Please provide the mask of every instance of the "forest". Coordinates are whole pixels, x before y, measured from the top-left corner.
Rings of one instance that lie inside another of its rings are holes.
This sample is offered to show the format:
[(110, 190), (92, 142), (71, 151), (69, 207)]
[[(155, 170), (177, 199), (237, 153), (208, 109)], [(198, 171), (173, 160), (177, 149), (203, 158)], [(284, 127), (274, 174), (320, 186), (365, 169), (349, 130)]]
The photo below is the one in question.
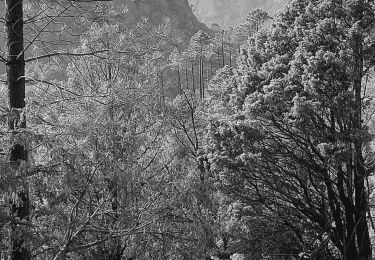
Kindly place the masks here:
[[(375, 3), (371, 0), (288, 0), (276, 13), (253, 8), (239, 24), (228, 26), (217, 23), (217, 16), (207, 25), (199, 22), (187, 0), (5, 0), (1, 11), (0, 22), (4, 28), (0, 37), (0, 260), (232, 260), (372, 260), (375, 235), (373, 194), (375, 165), (374, 127)], [(245, 1), (235, 1), (238, 7)]]

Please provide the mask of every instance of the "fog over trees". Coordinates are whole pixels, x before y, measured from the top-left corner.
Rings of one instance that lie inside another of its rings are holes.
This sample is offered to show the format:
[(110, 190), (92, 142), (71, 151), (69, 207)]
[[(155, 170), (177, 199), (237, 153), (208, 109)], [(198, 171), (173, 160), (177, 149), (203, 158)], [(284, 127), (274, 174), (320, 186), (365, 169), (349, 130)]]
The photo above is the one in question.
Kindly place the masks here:
[(4, 29), (1, 33), (0, 63), (0, 259), (8, 260), (54, 259), (133, 260), (137, 259), (230, 260), (289, 260), (293, 259), (330, 260), (372, 260), (375, 229), (373, 215), (375, 156), (373, 141), (374, 128), (375, 2), (368, 0), (216, 1), (160, 0), (115, 1), (79, 0), (5, 0), (0, 19)]
[(257, 9), (261, 9), (267, 12), (272, 15), (281, 10), (285, 6), (288, 1), (286, 0), (188, 0), (191, 5), (194, 13), (198, 19), (206, 24), (210, 27), (216, 23), (224, 27), (233, 26), (237, 25), (244, 20), (250, 11)]

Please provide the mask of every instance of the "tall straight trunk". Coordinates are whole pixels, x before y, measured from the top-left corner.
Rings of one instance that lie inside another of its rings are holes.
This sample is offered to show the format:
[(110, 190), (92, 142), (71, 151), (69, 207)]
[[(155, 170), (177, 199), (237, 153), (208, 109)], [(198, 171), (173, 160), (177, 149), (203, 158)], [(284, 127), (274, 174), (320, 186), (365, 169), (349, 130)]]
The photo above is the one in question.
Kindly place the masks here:
[[(119, 216), (119, 212), (118, 212), (120, 204), (119, 201), (119, 185), (118, 187), (119, 179), (115, 167), (112, 165), (108, 165), (109, 175), (114, 174), (106, 178), (108, 191), (111, 201), (111, 210), (112, 215), (108, 214), (108, 223), (111, 221), (112, 225), (111, 229), (115, 229), (118, 222)], [(118, 237), (108, 239), (107, 243), (102, 243), (98, 244), (98, 256), (101, 259), (107, 259), (120, 260), (124, 252), (124, 248), (121, 241)], [(116, 122), (115, 117), (115, 100), (111, 98), (110, 103), (108, 107), (108, 122), (111, 126), (111, 134), (114, 138), (117, 134), (113, 126)], [(112, 156), (116, 157), (117, 152), (118, 148), (118, 143), (114, 141), (112, 144)], [(112, 76), (111, 67), (109, 64), (108, 69), (108, 78), (109, 84), (111, 84)], [(99, 236), (98, 239), (102, 239)]]
[(196, 90), (195, 86), (195, 82), (194, 69), (194, 65), (192, 62), (191, 66), (192, 80), (193, 93), (195, 94)]
[(199, 98), (202, 98), (202, 58), (200, 55), (199, 60)]
[(185, 70), (186, 84), (186, 89), (189, 89), (189, 85), (188, 72), (188, 68), (186, 63)]
[(210, 66), (211, 78), (213, 75), (213, 71), (212, 58), (211, 57), (209, 58)]
[(202, 56), (201, 61), (201, 84), (202, 82), (201, 89), (201, 97), (203, 100), (204, 96), (204, 88), (205, 86), (204, 79), (205, 81), (204, 76), (204, 61)]
[(6, 23), (7, 45), (7, 62), (6, 66), (7, 80), (9, 99), (9, 104), (10, 108), (14, 108), (21, 109), (25, 107), (25, 82), (24, 78), (25, 72), (25, 64), (23, 52), (23, 8), (22, 10), (23, 0), (6, 0)]
[(221, 64), (220, 59), (220, 49), (218, 46), (217, 51), (217, 56), (218, 68), (220, 68), (220, 62)]
[[(9, 103), (9, 109), (10, 113), (8, 119), (8, 125), (13, 134), (16, 135), (18, 130), (22, 128), (26, 128), (26, 122), (24, 117), (25, 97), (25, 70), (23, 29), (23, 0), (5, 0), (5, 10), (7, 46), (7, 58), (6, 69)], [(12, 260), (26, 260), (31, 259), (30, 252), (24, 240), (26, 236), (24, 229), (19, 224), (11, 223), (11, 244), (12, 248), (11, 257)], [(30, 209), (29, 195), (27, 185), (23, 185), (23, 187), (17, 187), (17, 200), (10, 200), (10, 208), (12, 217), (24, 221), (29, 221)], [(9, 161), (13, 168), (16, 169), (19, 167), (21, 161), (27, 161), (27, 150), (24, 143), (15, 143), (11, 149)]]
[(164, 85), (163, 74), (161, 70), (159, 73), (161, 88), (161, 102), (164, 108), (165, 104), (165, 100)]
[(232, 66), (232, 51), (230, 48), (229, 53), (229, 64), (231, 68)]
[[(358, 259), (371, 259), (372, 254), (371, 243), (367, 221), (368, 201), (368, 197), (365, 182), (367, 176), (365, 166), (362, 150), (363, 144), (361, 137), (354, 137), (353, 143), (355, 151), (353, 156), (354, 168), (354, 182), (355, 204), (355, 221), (356, 225), (354, 228), (355, 230), (358, 249)], [(353, 133), (359, 133), (362, 129), (362, 81), (364, 68), (363, 51), (363, 36), (360, 31), (353, 36), (353, 43), (352, 47), (353, 51), (353, 83), (354, 95), (356, 104), (354, 113), (353, 124)], [(357, 21), (363, 21), (364, 4), (364, 0), (358, 0), (356, 4), (358, 5), (356, 17)]]
[(204, 77), (203, 72), (204, 74), (203, 67), (203, 46), (201, 43), (200, 52), (200, 66), (199, 71), (200, 69), (199, 73), (200, 77), (200, 98), (203, 99), (203, 93), (204, 89), (203, 91), (204, 85)]
[[(206, 72), (206, 77), (207, 83), (206, 81), (207, 85), (205, 86), (208, 86), (210, 78), (209, 71), (210, 71), (207, 67)], [(205, 94), (204, 92), (203, 94)]]
[(180, 71), (179, 66), (177, 71), (178, 73), (178, 93), (180, 96), (182, 92), (181, 89), (181, 78)]
[(226, 66), (225, 65), (225, 61), (224, 46), (224, 42), (222, 41), (221, 45), (222, 59), (222, 67)]
[[(114, 226), (111, 228), (115, 229), (119, 218), (119, 205), (120, 207), (119, 198), (119, 178), (115, 168), (113, 165), (110, 166), (114, 168), (111, 170), (114, 175), (110, 181), (109, 179), (108, 188), (111, 199), (111, 208), (113, 216), (112, 225)], [(122, 256), (125, 249), (122, 245), (121, 239), (117, 237), (111, 239), (111, 251), (109, 255), (109, 259), (120, 260)], [(115, 100), (111, 99), (111, 103), (109, 107), (109, 119), (111, 124), (115, 125), (116, 121), (115, 120)], [(108, 56), (108, 75), (107, 79), (109, 83), (111, 87), (113, 78), (112, 75), (111, 57)], [(113, 157), (116, 156), (119, 144), (115, 141), (113, 144)], [(110, 42), (108, 36), (108, 40), (106, 48), (110, 49)], [(115, 130), (112, 131), (112, 135), (114, 138), (117, 134)]]

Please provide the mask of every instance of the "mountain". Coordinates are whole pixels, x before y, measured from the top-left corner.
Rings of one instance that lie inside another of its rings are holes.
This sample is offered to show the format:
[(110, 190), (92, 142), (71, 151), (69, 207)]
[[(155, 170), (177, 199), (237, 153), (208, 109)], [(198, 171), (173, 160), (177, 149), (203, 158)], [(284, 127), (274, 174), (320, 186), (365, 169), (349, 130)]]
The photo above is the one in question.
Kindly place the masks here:
[(115, 4), (120, 4), (125, 5), (128, 9), (127, 20), (133, 23), (143, 18), (147, 18), (150, 23), (154, 25), (158, 25), (168, 20), (177, 34), (184, 37), (182, 38), (188, 39), (199, 30), (208, 30), (206, 26), (203, 23), (199, 22), (197, 18), (192, 11), (191, 7), (187, 0), (117, 0)]
[(204, 23), (210, 28), (212, 24), (216, 23), (223, 27), (239, 24), (246, 16), (252, 9), (258, 8), (268, 12), (272, 15), (283, 7), (288, 0), (188, 0), (191, 5), (194, 13), (200, 21)]

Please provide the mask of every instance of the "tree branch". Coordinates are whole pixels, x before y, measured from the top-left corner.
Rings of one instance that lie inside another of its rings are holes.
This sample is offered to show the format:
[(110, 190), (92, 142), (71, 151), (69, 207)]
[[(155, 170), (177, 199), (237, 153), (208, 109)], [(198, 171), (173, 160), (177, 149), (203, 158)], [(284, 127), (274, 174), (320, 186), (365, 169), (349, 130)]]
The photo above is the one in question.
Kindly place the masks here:
[(36, 40), (39, 36), (49, 24), (53, 22), (54, 20), (60, 16), (71, 7), (69, 6), (68, 6), (57, 15), (55, 16), (43, 26), (43, 28), (39, 30), (39, 31), (35, 36), (24, 49), (17, 57), (18, 60), (26, 51)]
[(0, 61), (6, 63), (7, 63), (7, 59), (5, 58), (1, 55), (0, 56)]
[(102, 50), (95, 51), (84, 53), (79, 53), (61, 52), (56, 52), (43, 55), (26, 59), (25, 58), (25, 62), (31, 62), (36, 60), (58, 56), (76, 56), (80, 57), (85, 56), (95, 55), (100, 53), (107, 52), (110, 50), (108, 49), (104, 49)]

